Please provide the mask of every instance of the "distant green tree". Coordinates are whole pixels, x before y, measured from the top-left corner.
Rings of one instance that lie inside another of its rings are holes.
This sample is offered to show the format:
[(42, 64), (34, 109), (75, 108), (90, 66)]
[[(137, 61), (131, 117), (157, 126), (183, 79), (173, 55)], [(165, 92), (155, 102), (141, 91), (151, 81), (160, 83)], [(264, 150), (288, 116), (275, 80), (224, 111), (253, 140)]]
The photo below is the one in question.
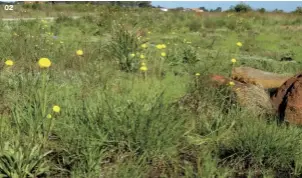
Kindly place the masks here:
[(293, 13), (300, 14), (302, 14), (302, 7), (298, 7), (294, 10), (296, 11), (293, 11)]
[(283, 13), (285, 11), (277, 9), (276, 9), (272, 12), (277, 13)]
[(244, 3), (240, 3), (235, 6), (231, 6), (229, 11), (238, 12), (247, 12), (252, 10), (252, 8), (248, 5)]
[(217, 7), (214, 11), (213, 9), (213, 12), (222, 12), (222, 8), (221, 7)]
[(203, 12), (208, 12), (209, 10), (204, 7), (199, 7), (199, 9), (205, 11)]
[(152, 1), (133, 1), (137, 3), (138, 7), (152, 7), (151, 2)]
[(265, 8), (261, 8), (257, 10), (258, 12), (262, 13), (266, 12), (266, 9)]

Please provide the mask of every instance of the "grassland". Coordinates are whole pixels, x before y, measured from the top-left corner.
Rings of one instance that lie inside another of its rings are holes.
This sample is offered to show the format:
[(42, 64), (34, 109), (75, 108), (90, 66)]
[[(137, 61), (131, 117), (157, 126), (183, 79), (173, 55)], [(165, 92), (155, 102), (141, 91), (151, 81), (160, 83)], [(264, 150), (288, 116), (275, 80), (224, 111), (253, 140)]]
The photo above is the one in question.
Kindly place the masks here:
[[(50, 16), (59, 16), (55, 21), (35, 21), (0, 22), (1, 93), (0, 108), (0, 174), (4, 177), (114, 177), (122, 178), (149, 177), (300, 177), (302, 173), (302, 130), (295, 126), (277, 125), (275, 119), (249, 112), (233, 103), (228, 99), (230, 95), (228, 86), (217, 88), (211, 87), (208, 81), (208, 74), (218, 74), (229, 76), (233, 66), (249, 66), (268, 71), (286, 74), (294, 74), (301, 71), (302, 54), (301, 17), (292, 14), (250, 13), (241, 14), (227, 13), (205, 13), (199, 16), (191, 12), (161, 12), (155, 9), (123, 8), (88, 5), (79, 5), (73, 14), (78, 13), (84, 16), (78, 19), (71, 19), (57, 10), (53, 9)], [(47, 68), (39, 68), (38, 61), (41, 57), (51, 59), (51, 66)], [(291, 56), (295, 62), (280, 62), (283, 56)], [(46, 14), (46, 10), (29, 10), (31, 14)], [(146, 64), (148, 71), (140, 71), (142, 61)], [(4, 64), (9, 58), (15, 63), (11, 67)], [(54, 104), (61, 108), (59, 113), (52, 111)], [(183, 97), (188, 98), (180, 107), (179, 103)], [(76, 50), (83, 50), (83, 55), (77, 56)], [(158, 44), (165, 44), (165, 48), (158, 49)], [(238, 59), (235, 64), (230, 63), (232, 58)], [(244, 46), (238, 47), (236, 42), (241, 42)], [(67, 9), (75, 6), (66, 6)]]

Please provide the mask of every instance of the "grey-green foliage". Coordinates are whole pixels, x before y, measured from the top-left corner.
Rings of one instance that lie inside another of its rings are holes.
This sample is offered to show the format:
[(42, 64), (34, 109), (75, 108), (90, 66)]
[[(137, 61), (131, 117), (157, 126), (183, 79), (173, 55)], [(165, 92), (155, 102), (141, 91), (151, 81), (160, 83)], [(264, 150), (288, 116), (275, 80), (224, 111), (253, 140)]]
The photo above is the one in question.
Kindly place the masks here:
[(2, 177), (23, 178), (30, 177), (34, 178), (35, 177), (49, 174), (50, 168), (48, 160), (45, 158), (52, 152), (50, 151), (42, 153), (41, 145), (22, 145), (19, 143), (13, 143), (5, 142), (4, 147), (2, 147), (0, 157), (0, 174)]

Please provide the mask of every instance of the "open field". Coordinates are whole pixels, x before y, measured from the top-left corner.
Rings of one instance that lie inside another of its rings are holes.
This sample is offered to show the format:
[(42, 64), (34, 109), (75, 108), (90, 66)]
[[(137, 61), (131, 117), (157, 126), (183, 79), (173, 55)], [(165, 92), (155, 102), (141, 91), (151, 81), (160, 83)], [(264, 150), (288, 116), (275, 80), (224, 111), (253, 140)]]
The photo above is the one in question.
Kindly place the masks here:
[[(83, 177), (93, 178), (104, 177), (108, 178), (173, 177), (202, 177), (206, 178), (219, 177), (302, 177), (302, 129), (293, 125), (277, 124), (275, 117), (250, 112), (230, 100), (230, 86), (215, 88), (209, 82), (208, 75), (215, 74), (229, 76), (233, 67), (240, 66), (248, 66), (263, 70), (282, 74), (293, 75), (301, 71), (302, 53), (302, 17), (293, 14), (251, 13), (240, 14), (232, 13), (205, 13), (199, 16), (192, 12), (161, 12), (157, 9), (123, 8), (87, 5), (83, 4), (70, 12), (62, 14), (59, 10), (30, 10), (31, 15), (17, 16), (0, 11), (2, 18), (37, 17), (39, 13), (58, 18), (54, 20), (10, 21), (0, 21), (0, 57), (1, 61), (0, 110), (0, 177)], [(48, 58), (51, 62), (50, 67), (47, 60), (38, 65), (39, 58)], [(280, 61), (285, 57), (293, 59), (293, 61)], [(179, 104), (182, 98), (187, 98), (185, 103)], [(69, 18), (68, 15), (81, 17), (76, 19)], [(242, 42), (242, 47), (237, 46), (236, 42)], [(231, 62), (232, 57), (236, 59), (236, 63)]]

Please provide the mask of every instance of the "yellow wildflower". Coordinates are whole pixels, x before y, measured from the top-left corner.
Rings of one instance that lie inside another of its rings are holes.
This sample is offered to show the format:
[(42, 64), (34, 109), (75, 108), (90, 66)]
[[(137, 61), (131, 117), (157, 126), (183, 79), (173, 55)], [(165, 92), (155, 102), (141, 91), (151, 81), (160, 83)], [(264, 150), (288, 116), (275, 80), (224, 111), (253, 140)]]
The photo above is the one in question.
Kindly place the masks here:
[(11, 60), (9, 59), (5, 61), (5, 64), (8, 66), (13, 66), (14, 62)]
[(241, 42), (237, 42), (236, 45), (240, 47), (242, 46), (242, 43)]
[(144, 59), (145, 57), (142, 53), (140, 56), (141, 59)]
[(159, 49), (163, 49), (162, 45), (160, 44), (159, 44), (155, 46), (157, 47), (155, 48)]
[(135, 54), (133, 53), (130, 54), (131, 57), (135, 57)]
[(77, 50), (76, 53), (76, 55), (81, 56), (83, 55), (83, 51), (81, 50)]
[(47, 117), (49, 119), (53, 118), (52, 117), (52, 115), (51, 114), (47, 114), (46, 118)]
[(40, 58), (38, 63), (41, 69), (42, 68), (47, 68), (51, 66), (51, 61), (47, 58)]
[(142, 44), (141, 47), (143, 48), (147, 48), (148, 47), (147, 44)]
[(162, 44), (162, 49), (165, 49), (166, 47), (166, 45), (164, 44)]
[(161, 54), (162, 57), (165, 57), (166, 55), (165, 51), (164, 53), (163, 51)]
[(146, 65), (142, 65), (140, 68), (140, 70), (144, 72), (148, 70), (147, 66)]
[(54, 105), (53, 107), (53, 111), (57, 113), (59, 113), (61, 109), (58, 105)]
[(151, 34), (150, 30), (148, 33), (149, 34)]
[(232, 63), (236, 63), (238, 61), (234, 58), (232, 58), (231, 61)]
[(234, 86), (236, 84), (234, 82), (230, 81), (229, 84), (230, 86)]
[(199, 76), (200, 76), (200, 73), (197, 73), (194, 75)]

